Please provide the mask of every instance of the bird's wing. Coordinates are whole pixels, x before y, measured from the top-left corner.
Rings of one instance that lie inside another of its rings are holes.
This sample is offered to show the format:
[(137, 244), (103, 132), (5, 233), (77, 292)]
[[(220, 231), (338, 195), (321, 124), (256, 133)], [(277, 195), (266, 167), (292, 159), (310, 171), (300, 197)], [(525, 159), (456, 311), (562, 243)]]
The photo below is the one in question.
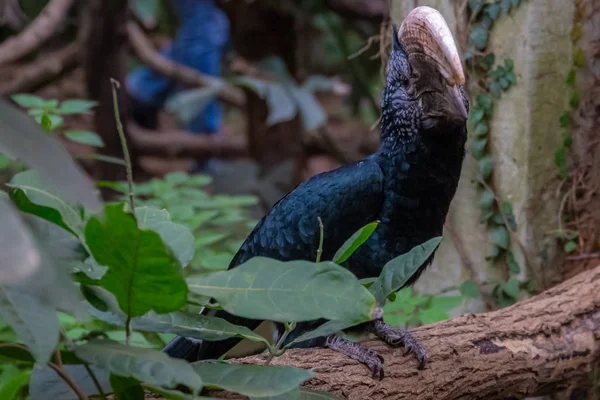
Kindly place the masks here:
[(322, 260), (331, 259), (339, 247), (357, 230), (368, 223), (373, 222), (379, 214), (384, 200), (383, 189), (383, 173), (374, 158), (368, 158), (359, 162), (317, 175), (301, 184), (275, 204), (269, 212), (255, 227), (231, 262), (230, 269), (256, 256), (263, 256), (285, 261), (298, 259), (307, 260), (315, 260), (319, 244), (320, 235), (319, 216), (322, 220), (324, 228), (324, 242)]

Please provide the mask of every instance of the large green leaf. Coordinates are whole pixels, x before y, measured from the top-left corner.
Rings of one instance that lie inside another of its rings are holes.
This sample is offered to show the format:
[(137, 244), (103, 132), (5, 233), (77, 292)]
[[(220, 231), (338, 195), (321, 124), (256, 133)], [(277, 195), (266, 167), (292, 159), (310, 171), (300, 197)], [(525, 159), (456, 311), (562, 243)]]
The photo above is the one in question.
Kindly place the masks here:
[(81, 130), (70, 130), (65, 132), (65, 136), (70, 140), (74, 142), (83, 144), (95, 147), (104, 147), (104, 143), (101, 137), (97, 133), (89, 131)]
[(34, 169), (38, 171), (43, 181), (48, 183), (56, 191), (61, 194), (61, 198), (76, 204), (81, 204), (90, 209), (100, 209), (100, 202), (98, 193), (94, 188), (92, 183), (56, 138), (44, 132), (35, 121), (18, 109), (4, 101), (0, 101), (0, 131), (2, 135), (0, 142), (0, 152), (4, 153), (10, 157), (20, 159)]
[[(253, 341), (269, 343), (266, 339), (246, 327), (232, 324), (225, 320), (220, 318), (180, 311), (168, 314), (157, 314), (151, 311), (140, 317), (136, 317), (131, 320), (133, 329), (148, 332), (170, 333), (186, 337), (210, 341), (215, 341), (224, 340), (232, 337), (245, 338)], [(92, 309), (91, 314), (97, 318), (110, 323), (118, 325), (125, 326), (126, 318), (123, 314), (112, 312), (103, 312)]]
[(198, 391), (202, 388), (202, 379), (194, 371), (191, 365), (180, 359), (171, 358), (165, 353), (156, 350), (131, 347), (107, 340), (94, 339), (83, 345), (76, 348), (75, 352), (78, 357), (96, 367), (123, 377), (132, 377), (142, 382), (172, 388), (182, 384)]
[(193, 278), (188, 281), (188, 286), (193, 293), (214, 297), (224, 309), (233, 314), (254, 319), (261, 319), (284, 322), (313, 320), (323, 318), (333, 320), (360, 322), (370, 320), (375, 307), (375, 300), (350, 271), (331, 262), (314, 263), (306, 261), (283, 262), (263, 257), (256, 257), (231, 270), (218, 272), (206, 277)]
[(0, 286), (0, 313), (5, 321), (12, 327), (17, 334), (19, 338), (31, 351), (37, 361), (43, 364), (48, 361), (58, 343), (59, 335), (59, 323), (56, 311), (53, 307), (43, 303), (31, 295), (23, 292), (17, 289), (5, 286)]
[(33, 170), (29, 170), (16, 174), (7, 186), (11, 187), (11, 198), (15, 204), (21, 211), (33, 214), (68, 229), (73, 232), (79, 237), (83, 237), (83, 222), (80, 213), (73, 207), (65, 201), (55, 192), (50, 189), (38, 172)]
[(362, 244), (364, 244), (375, 230), (378, 225), (378, 222), (373, 222), (361, 228), (350, 237), (338, 250), (334, 255), (333, 262), (340, 264), (347, 260)]
[(344, 321), (338, 321), (332, 320), (324, 323), (314, 330), (305, 333), (299, 336), (293, 340), (289, 345), (298, 343), (313, 339), (324, 336), (327, 336), (339, 332), (356, 325), (356, 323)]
[[(44, 365), (39, 365), (35, 367), (29, 384), (29, 389), (30, 395), (33, 400), (41, 399), (64, 400), (79, 400), (73, 391), (63, 379), (57, 375), (55, 371), (49, 367)], [(67, 373), (72, 380), (76, 382), (81, 391), (87, 396), (99, 395), (97, 387), (89, 373), (83, 365), (63, 365)], [(109, 381), (109, 373), (102, 369), (91, 367), (93, 372), (104, 393), (111, 393), (111, 388)]]
[(205, 386), (216, 386), (226, 390), (236, 392), (247, 396), (256, 397), (263, 397), (279, 395), (295, 389), (303, 382), (315, 376), (315, 374), (310, 371), (287, 366), (264, 366), (233, 364), (199, 363), (193, 366), (195, 371), (201, 376)]
[(99, 103), (94, 101), (73, 99), (74, 100), (66, 100), (61, 103), (57, 110), (58, 113), (63, 114), (82, 114), (87, 113), (94, 107)]
[(0, 284), (12, 284), (20, 282), (34, 274), (41, 267), (41, 255), (35, 244), (33, 236), (26, 225), (21, 219), (9, 202), (2, 198), (0, 198), (0, 234)]
[(327, 120), (327, 115), (314, 95), (306, 89), (294, 87), (290, 92), (297, 105), (301, 119), (302, 124), (304, 129), (308, 131), (315, 129), (325, 124)]
[(192, 259), (194, 254), (194, 236), (185, 226), (171, 222), (171, 218), (167, 210), (162, 210), (152, 207), (137, 207), (135, 211), (136, 216), (140, 229), (149, 229), (158, 233), (165, 244), (171, 249), (178, 259), (182, 267), (187, 266)]
[(429, 240), (423, 244), (415, 247), (408, 252), (386, 263), (379, 277), (369, 288), (369, 289), (376, 299), (378, 304), (383, 305), (388, 296), (402, 288), (411, 277), (432, 255), (437, 248), (443, 237), (437, 237)]
[(134, 217), (125, 211), (122, 204), (107, 205), (104, 210), (105, 218), (104, 223), (95, 217), (90, 219), (85, 228), (85, 238), (95, 260), (101, 265), (109, 268), (99, 282), (100, 285), (115, 295), (122, 310), (131, 317), (140, 316), (151, 310), (161, 313), (167, 313), (179, 309), (186, 303), (187, 289), (185, 281), (179, 272), (178, 262), (168, 250), (158, 234), (154, 231), (140, 230)]
[(144, 400), (144, 391), (139, 382), (135, 379), (111, 374), (110, 377), (110, 383), (114, 393), (118, 400)]
[(294, 98), (282, 83), (266, 81), (251, 77), (237, 77), (234, 81), (237, 84), (248, 88), (252, 90), (267, 103), (268, 110), (267, 125), (273, 125), (294, 119), (298, 112), (298, 108)]
[(11, 400), (16, 399), (18, 394), (23, 387), (26, 386), (30, 379), (32, 372), (33, 371), (25, 370), (14, 376), (13, 376), (5, 381), (0, 381), (0, 399), (5, 400)]
[(166, 102), (165, 107), (168, 111), (177, 115), (180, 121), (184, 124), (188, 124), (203, 111), (206, 107), (215, 97), (222, 87), (224, 83), (218, 83), (211, 86), (181, 91), (171, 96)]

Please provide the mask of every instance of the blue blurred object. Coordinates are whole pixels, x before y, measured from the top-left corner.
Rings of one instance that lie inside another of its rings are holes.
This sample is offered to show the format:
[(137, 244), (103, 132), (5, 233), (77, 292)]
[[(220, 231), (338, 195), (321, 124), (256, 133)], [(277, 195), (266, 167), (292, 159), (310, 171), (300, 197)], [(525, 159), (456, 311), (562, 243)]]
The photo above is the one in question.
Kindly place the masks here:
[[(171, 0), (179, 21), (179, 28), (176, 36), (172, 43), (161, 50), (161, 54), (167, 58), (176, 62), (193, 68), (207, 75), (216, 76), (220, 75), (221, 63), (221, 58), (229, 39), (229, 22), (226, 16), (217, 6), (214, 0)], [(132, 110), (133, 116), (137, 123), (148, 129), (157, 129), (157, 115), (168, 96), (175, 92), (183, 89), (183, 87), (164, 76), (155, 72), (147, 66), (138, 67), (128, 75), (126, 85), (132, 100)], [(220, 131), (222, 116), (222, 105), (214, 98), (185, 128), (190, 131), (197, 134), (212, 134)]]

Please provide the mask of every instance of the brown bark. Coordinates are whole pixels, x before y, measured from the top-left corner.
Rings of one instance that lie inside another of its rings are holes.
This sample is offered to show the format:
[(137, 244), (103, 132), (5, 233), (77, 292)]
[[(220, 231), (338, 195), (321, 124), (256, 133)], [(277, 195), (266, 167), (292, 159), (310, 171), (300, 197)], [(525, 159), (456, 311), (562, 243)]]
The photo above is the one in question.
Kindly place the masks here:
[[(600, 359), (600, 267), (581, 274), (539, 295), (498, 311), (475, 315), (471, 314), (415, 329), (414, 334), (428, 350), (428, 363), (423, 371), (417, 370), (414, 356), (403, 357), (403, 349), (394, 349), (377, 340), (362, 342), (366, 346), (374, 349), (384, 357), (386, 377), (381, 381), (372, 379), (367, 368), (361, 364), (329, 349), (304, 349), (292, 350), (272, 361), (273, 365), (290, 365), (313, 370), (318, 376), (304, 384), (306, 388), (328, 391), (346, 399), (434, 399), (438, 400), (467, 399), (506, 399), (555, 393), (587, 378)], [(239, 363), (264, 364), (265, 355), (236, 359)], [(221, 398), (241, 398), (228, 393), (214, 392), (211, 396)]]
[(139, 154), (141, 156), (157, 156), (171, 158), (186, 158), (203, 159), (215, 157), (216, 158), (235, 158), (247, 155), (247, 144), (244, 137), (219, 134), (217, 135), (194, 135), (184, 131), (173, 134), (159, 134), (156, 132), (149, 131), (134, 125), (129, 125), (128, 130), (131, 140), (131, 144)]
[(43, 62), (39, 62), (31, 63), (19, 68), (14, 75), (0, 82), (0, 97), (23, 92), (33, 92), (46, 84), (50, 83), (76, 67), (78, 64), (78, 57), (81, 47), (76, 41), (50, 54), (45, 55)]
[[(128, 2), (121, 0), (87, 0), (82, 26), (89, 28), (85, 48), (84, 66), (86, 73), (86, 84), (89, 96), (99, 102), (94, 112), (95, 130), (103, 139), (105, 147), (101, 149), (102, 154), (123, 159), (123, 153), (117, 130), (114, 110), (111, 78), (124, 83), (126, 68), (127, 33), (125, 28), (128, 15)], [(119, 165), (106, 163), (94, 171), (95, 179), (116, 181), (125, 179), (125, 169)], [(119, 108), (121, 121), (127, 121), (128, 104), (125, 100), (125, 91), (123, 87), (119, 92)], [(130, 149), (133, 164), (137, 166), (135, 153)]]
[(178, 64), (163, 57), (153, 46), (151, 41), (147, 38), (142, 30), (135, 22), (129, 21), (127, 24), (127, 32), (129, 37), (129, 41), (134, 50), (141, 60), (154, 70), (183, 84), (195, 87), (211, 86), (219, 84), (223, 85), (216, 97), (227, 103), (241, 108), (245, 102), (245, 97), (243, 91), (238, 88), (225, 83), (221, 80), (217, 78), (203, 74), (196, 70), (187, 66)]
[(0, 46), (0, 64), (3, 64), (15, 61), (25, 56), (37, 48), (52, 36), (56, 27), (64, 18), (73, 3), (73, 0), (51, 0), (33, 22), (22, 32), (4, 41)]

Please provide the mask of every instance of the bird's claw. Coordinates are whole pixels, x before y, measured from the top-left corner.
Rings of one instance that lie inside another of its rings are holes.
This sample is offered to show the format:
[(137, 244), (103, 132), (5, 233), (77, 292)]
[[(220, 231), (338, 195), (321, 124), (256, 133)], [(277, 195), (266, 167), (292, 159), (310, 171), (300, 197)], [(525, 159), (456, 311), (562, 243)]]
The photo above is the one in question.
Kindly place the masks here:
[(340, 352), (366, 365), (371, 370), (373, 378), (376, 378), (380, 380), (384, 378), (384, 371), (383, 367), (384, 361), (383, 357), (373, 350), (361, 346), (360, 344), (348, 341), (336, 335), (331, 335), (326, 339), (325, 346)]
[(376, 321), (374, 327), (374, 333), (381, 339), (393, 346), (403, 346), (405, 350), (404, 352), (404, 356), (414, 353), (419, 362), (418, 369), (422, 370), (426, 363), (426, 352), (424, 347), (409, 331), (404, 328), (391, 326), (381, 321)]

